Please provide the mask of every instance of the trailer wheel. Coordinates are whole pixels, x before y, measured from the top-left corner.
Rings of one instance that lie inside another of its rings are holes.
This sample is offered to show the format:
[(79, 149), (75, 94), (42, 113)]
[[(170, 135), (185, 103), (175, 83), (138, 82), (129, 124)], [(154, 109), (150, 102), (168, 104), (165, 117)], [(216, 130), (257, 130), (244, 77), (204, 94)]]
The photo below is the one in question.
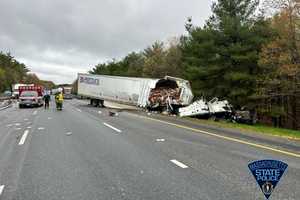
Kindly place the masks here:
[(104, 100), (99, 100), (99, 105), (100, 107), (104, 107)]

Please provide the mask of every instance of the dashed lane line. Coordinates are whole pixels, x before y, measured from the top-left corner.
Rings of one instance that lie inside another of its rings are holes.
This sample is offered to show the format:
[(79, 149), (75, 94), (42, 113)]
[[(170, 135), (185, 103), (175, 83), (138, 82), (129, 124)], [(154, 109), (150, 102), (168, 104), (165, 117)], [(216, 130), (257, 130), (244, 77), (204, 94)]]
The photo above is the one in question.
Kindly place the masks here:
[(122, 131), (106, 123), (103, 123), (104, 125), (114, 130), (119, 133), (123, 132)]
[(21, 138), (18, 145), (19, 145), (19, 146), (24, 144), (29, 132), (29, 130), (25, 130), (24, 133)]
[(83, 112), (81, 110), (77, 108), (76, 110), (79, 112)]
[(5, 185), (0, 185), (0, 197), (3, 192)]
[(184, 169), (188, 168), (188, 166), (178, 161), (173, 159), (174, 160), (171, 160), (169, 161), (180, 167)]

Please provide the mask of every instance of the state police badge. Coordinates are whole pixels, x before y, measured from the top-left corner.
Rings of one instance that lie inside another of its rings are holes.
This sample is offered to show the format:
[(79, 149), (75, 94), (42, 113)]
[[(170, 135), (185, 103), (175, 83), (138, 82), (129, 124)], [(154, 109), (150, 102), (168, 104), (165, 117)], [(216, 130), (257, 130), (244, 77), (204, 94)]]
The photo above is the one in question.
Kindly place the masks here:
[(250, 170), (258, 184), (266, 198), (267, 200), (270, 197), (280, 179), (284, 173), (288, 166), (287, 164), (281, 161), (275, 160), (260, 160), (250, 163), (248, 166)]

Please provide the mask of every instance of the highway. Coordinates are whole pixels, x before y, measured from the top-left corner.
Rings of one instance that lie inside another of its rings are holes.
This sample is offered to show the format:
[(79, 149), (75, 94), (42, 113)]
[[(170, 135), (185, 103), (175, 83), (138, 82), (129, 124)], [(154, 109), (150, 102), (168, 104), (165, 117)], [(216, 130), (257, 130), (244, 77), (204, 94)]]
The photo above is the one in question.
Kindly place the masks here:
[(81, 199), (90, 200), (195, 200), (263, 200), (264, 197), (247, 166), (252, 161), (262, 159), (277, 159), (285, 162), (290, 166), (277, 186), (270, 199), (275, 200), (300, 200), (300, 141), (286, 141), (280, 138), (270, 138), (258, 136), (252, 137), (243, 133), (230, 133), (217, 129), (201, 127), (170, 117), (157, 117), (140, 112), (124, 111), (115, 116), (109, 116), (107, 108), (97, 108), (88, 106), (84, 100), (65, 100), (63, 111), (55, 111), (53, 103), (48, 111), (43, 108), (29, 109), (19, 109), (16, 104), (9, 108), (0, 111), (0, 200), (77, 200)]

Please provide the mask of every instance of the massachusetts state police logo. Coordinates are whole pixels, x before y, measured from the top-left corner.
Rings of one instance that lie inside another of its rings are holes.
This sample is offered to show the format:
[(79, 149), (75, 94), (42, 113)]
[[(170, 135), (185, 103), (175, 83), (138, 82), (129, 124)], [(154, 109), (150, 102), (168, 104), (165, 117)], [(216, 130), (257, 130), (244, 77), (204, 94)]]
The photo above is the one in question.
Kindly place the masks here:
[(248, 166), (250, 170), (257, 182), (266, 198), (269, 199), (277, 184), (284, 173), (288, 166), (286, 163), (280, 161), (274, 160), (261, 160), (250, 163)]
[(262, 188), (263, 193), (266, 195), (271, 195), (273, 191), (274, 187), (271, 182), (267, 182), (263, 184), (261, 190)]

